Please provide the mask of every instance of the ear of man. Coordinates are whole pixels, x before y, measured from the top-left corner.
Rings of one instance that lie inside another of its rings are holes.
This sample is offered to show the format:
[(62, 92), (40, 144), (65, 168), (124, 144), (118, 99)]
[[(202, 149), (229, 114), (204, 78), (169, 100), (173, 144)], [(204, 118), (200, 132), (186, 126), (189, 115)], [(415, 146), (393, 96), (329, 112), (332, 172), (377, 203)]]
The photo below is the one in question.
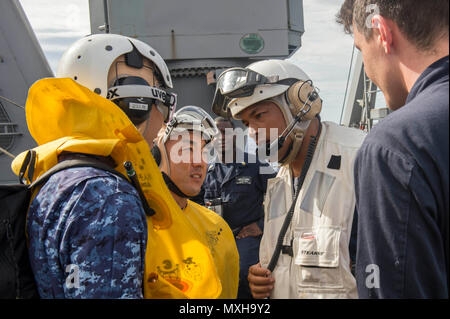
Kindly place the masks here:
[(392, 50), (392, 46), (394, 45), (393, 40), (394, 23), (385, 18), (380, 15), (375, 15), (372, 19), (372, 24), (375, 31), (375, 35), (377, 39), (382, 46), (386, 54), (390, 54)]

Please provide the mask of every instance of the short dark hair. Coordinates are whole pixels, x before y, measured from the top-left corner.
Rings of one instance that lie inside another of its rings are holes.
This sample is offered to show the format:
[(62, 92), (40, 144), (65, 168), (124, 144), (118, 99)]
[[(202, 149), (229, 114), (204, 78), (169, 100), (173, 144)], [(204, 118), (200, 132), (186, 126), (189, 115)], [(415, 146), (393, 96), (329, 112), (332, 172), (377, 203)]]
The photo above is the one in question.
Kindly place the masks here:
[(349, 34), (353, 33), (353, 21), (359, 32), (363, 33), (368, 40), (372, 37), (372, 29), (365, 24), (370, 15), (374, 13), (370, 6), (376, 6), (380, 15), (395, 22), (410, 42), (414, 44), (418, 49), (426, 51), (433, 48), (436, 42), (444, 37), (448, 37), (449, 19), (449, 0), (347, 0), (345, 1), (336, 17), (336, 21), (344, 26), (344, 30)]
[(233, 127), (231, 128), (235, 128), (235, 125), (231, 119), (219, 116), (215, 118), (215, 123), (217, 124), (221, 122), (226, 122), (231, 123), (229, 124)]

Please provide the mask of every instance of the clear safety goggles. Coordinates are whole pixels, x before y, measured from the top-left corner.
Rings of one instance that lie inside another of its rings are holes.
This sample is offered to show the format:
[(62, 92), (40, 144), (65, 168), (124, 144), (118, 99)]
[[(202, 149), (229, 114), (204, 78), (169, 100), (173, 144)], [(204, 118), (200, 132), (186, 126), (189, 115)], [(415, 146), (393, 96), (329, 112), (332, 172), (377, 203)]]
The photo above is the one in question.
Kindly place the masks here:
[(221, 94), (226, 96), (230, 98), (234, 98), (251, 96), (253, 94), (255, 87), (259, 85), (277, 83), (279, 80), (279, 76), (267, 77), (251, 70), (244, 68), (232, 68), (223, 72), (219, 77), (217, 81), (217, 90), (219, 90)]
[(253, 95), (256, 87), (260, 85), (269, 84), (285, 84), (290, 85), (299, 80), (293, 79), (289, 79), (279, 80), (279, 76), (272, 76), (268, 77), (246, 68), (232, 68), (223, 72), (219, 77), (217, 81), (215, 94), (212, 108), (214, 112), (219, 115), (229, 117), (229, 113), (227, 107), (228, 103), (234, 98), (238, 98), (247, 97)]

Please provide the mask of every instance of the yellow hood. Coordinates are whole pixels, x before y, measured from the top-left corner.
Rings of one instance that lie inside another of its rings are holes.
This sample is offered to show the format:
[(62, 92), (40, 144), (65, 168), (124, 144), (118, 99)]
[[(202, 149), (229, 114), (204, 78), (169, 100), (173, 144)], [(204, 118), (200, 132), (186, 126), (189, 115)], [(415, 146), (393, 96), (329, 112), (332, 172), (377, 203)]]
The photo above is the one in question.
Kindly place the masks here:
[[(103, 156), (111, 156), (118, 165), (115, 169), (125, 175), (124, 162), (131, 161), (139, 178), (144, 193), (151, 207), (155, 209), (156, 213), (152, 218), (156, 226), (166, 228), (170, 226), (171, 220), (167, 203), (173, 199), (168, 192), (158, 192), (160, 196), (154, 196), (153, 188), (165, 190), (166, 186), (160, 174), (151, 174), (157, 167), (147, 143), (123, 111), (110, 101), (94, 93), (70, 79), (49, 79), (38, 80), (30, 89), (26, 105), (26, 117), (29, 131), (39, 146), (35, 149), (37, 156), (33, 181), (57, 164), (57, 157), (63, 151), (84, 153)], [(12, 162), (12, 169), (17, 175), (27, 152), (23, 152)]]
[[(33, 181), (57, 164), (57, 156), (64, 151), (75, 152), (112, 157), (118, 165), (115, 169), (126, 176), (126, 172), (122, 164), (126, 161), (132, 162), (148, 204), (157, 213), (148, 219), (148, 237), (146, 255), (146, 268), (144, 282), (145, 297), (158, 298), (216, 298), (221, 294), (222, 288), (211, 253), (199, 232), (185, 216), (171, 195), (153, 158), (147, 143), (126, 115), (112, 102), (94, 93), (70, 79), (44, 79), (35, 83), (30, 89), (26, 106), (26, 115), (29, 131), (39, 146), (34, 149), (37, 154)], [(175, 277), (161, 276), (158, 287), (152, 284), (152, 277), (162, 266), (167, 267), (168, 263), (182, 267)], [(193, 266), (185, 260), (194, 260), (204, 276), (193, 276), (183, 268)], [(27, 153), (23, 152), (12, 163), (13, 171), (18, 174)]]

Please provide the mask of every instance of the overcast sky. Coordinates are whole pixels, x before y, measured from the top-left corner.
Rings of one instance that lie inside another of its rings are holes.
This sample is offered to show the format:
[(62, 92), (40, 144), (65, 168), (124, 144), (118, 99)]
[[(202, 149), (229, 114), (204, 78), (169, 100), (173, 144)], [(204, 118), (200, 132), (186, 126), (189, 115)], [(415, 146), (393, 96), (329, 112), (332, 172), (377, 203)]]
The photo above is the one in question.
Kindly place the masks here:
[[(353, 46), (353, 40), (351, 36), (344, 34), (341, 27), (335, 23), (335, 17), (343, 0), (304, 0), (305, 33), (302, 39), (302, 46), (292, 59), (313, 79), (314, 83), (320, 90), (320, 95), (325, 102), (321, 119), (330, 121), (339, 122), (346, 86)], [(90, 29), (88, 0), (20, 0), (23, 7), (34, 30), (52, 69), (56, 71), (58, 62), (62, 54), (73, 42), (86, 35), (90, 34)]]

